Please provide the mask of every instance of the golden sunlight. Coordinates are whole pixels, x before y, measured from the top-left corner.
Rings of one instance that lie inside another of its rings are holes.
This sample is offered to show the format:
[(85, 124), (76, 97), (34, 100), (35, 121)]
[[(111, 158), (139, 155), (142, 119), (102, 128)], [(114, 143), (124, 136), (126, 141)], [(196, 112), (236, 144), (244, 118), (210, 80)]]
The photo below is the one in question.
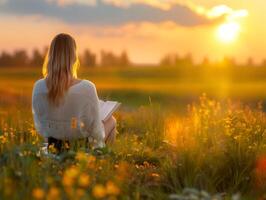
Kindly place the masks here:
[(217, 36), (220, 41), (224, 43), (231, 43), (236, 40), (239, 34), (240, 30), (240, 24), (236, 22), (227, 22), (219, 26), (217, 32)]

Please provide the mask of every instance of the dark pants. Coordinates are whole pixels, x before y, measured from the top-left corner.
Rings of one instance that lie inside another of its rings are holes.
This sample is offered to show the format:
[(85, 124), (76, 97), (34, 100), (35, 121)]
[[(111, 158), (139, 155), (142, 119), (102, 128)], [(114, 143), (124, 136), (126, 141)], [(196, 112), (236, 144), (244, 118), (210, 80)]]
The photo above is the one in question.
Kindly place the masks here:
[[(56, 150), (56, 154), (57, 153), (60, 153), (64, 151), (64, 150), (68, 150), (70, 145), (69, 141), (67, 140), (60, 140), (52, 137), (48, 137), (48, 150), (50, 150), (51, 151), (52, 147)], [(55, 153), (55, 152), (53, 152), (51, 153)]]

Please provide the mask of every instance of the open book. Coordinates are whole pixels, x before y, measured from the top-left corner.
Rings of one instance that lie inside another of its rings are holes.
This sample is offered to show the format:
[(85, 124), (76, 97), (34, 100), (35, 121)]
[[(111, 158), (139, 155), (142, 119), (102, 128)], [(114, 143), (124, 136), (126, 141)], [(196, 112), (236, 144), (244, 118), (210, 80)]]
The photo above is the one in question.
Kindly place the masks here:
[(100, 108), (100, 117), (102, 121), (106, 121), (108, 118), (112, 116), (112, 115), (118, 108), (121, 104), (121, 103), (114, 101), (107, 101), (99, 100)]

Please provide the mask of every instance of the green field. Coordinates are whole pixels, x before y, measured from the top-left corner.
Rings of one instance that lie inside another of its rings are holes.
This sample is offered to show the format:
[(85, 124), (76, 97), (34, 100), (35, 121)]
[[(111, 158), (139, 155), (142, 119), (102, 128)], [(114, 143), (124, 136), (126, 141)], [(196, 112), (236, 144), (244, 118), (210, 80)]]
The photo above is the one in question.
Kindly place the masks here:
[(0, 199), (207, 199), (264, 199), (266, 194), (266, 117), (264, 103), (266, 99), (266, 68), (237, 67), (233, 68), (219, 67), (197, 67), (183, 68), (179, 67), (112, 68), (80, 69), (79, 77), (93, 81), (96, 85), (100, 98), (120, 101), (123, 105), (119, 111), (115, 114), (118, 122), (118, 135), (116, 143), (98, 151), (89, 150), (85, 149), (84, 141), (71, 141), (71, 151), (57, 157), (44, 155), (39, 151), (44, 141), (33, 128), (31, 112), (31, 92), (33, 83), (41, 77), (41, 69), (0, 68)]

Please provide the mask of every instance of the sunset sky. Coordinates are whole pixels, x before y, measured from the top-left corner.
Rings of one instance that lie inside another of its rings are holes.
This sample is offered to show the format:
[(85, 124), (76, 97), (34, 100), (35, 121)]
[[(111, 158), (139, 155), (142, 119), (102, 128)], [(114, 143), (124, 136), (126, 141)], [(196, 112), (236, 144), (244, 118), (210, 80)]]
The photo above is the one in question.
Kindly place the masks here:
[(24, 48), (30, 51), (34, 48), (42, 48), (49, 45), (50, 41), (57, 33), (64, 32), (71, 33), (76, 39), (81, 52), (86, 47), (97, 53), (102, 49), (109, 50), (118, 53), (124, 50), (128, 52), (131, 60), (137, 63), (156, 63), (167, 53), (176, 53), (183, 55), (190, 53), (197, 63), (205, 57), (215, 60), (220, 59), (224, 56), (234, 57), (240, 62), (244, 62), (250, 57), (259, 62), (266, 57), (266, 42), (264, 38), (266, 27), (264, 23), (266, 16), (266, 1), (262, 0), (182, 0), (61, 0), (0, 0), (0, 50), (6, 50), (11, 51), (18, 48)]

